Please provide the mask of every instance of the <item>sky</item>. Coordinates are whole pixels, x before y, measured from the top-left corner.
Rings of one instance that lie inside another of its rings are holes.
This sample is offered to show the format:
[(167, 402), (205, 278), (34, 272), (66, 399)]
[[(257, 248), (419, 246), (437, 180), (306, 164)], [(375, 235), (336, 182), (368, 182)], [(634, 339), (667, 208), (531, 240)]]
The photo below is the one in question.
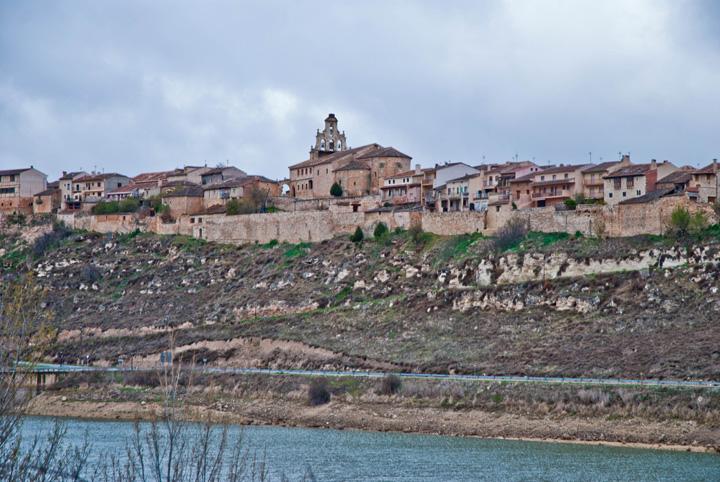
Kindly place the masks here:
[(374, 142), (400, 149), (424, 167), (451, 160), (474, 164), (529, 159), (539, 164), (600, 162), (628, 152), (635, 163), (668, 159), (677, 164), (706, 165), (720, 154), (720, 2), (712, 0), (616, 0), (360, 1), (206, 1), (124, 0), (24, 1), (0, 0), (0, 169), (33, 165), (54, 179), (64, 170), (93, 170), (128, 174), (171, 169), (185, 165), (229, 163), (251, 173), (278, 179), (288, 176), (287, 166), (306, 159), (316, 131), (329, 111), (335, 113), (351, 147)]

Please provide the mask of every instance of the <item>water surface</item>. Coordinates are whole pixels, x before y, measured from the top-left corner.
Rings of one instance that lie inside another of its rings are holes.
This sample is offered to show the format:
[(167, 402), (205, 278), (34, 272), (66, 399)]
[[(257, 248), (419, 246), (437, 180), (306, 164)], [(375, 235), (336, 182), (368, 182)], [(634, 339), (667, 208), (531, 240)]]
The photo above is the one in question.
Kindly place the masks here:
[[(242, 435), (243, 443), (252, 450), (265, 454), (274, 481), (282, 473), (293, 479), (301, 475), (308, 464), (319, 480), (340, 481), (472, 481), (481, 480), (528, 481), (720, 481), (720, 455), (573, 444), (447, 437), (441, 436), (273, 427), (233, 427), (229, 430), (234, 440)], [(79, 442), (87, 435), (96, 454), (111, 451), (121, 457), (127, 438), (133, 430), (133, 423), (121, 421), (97, 421), (66, 419), (69, 439)], [(53, 418), (33, 417), (26, 421), (22, 431), (27, 436), (48, 431), (54, 422)]]

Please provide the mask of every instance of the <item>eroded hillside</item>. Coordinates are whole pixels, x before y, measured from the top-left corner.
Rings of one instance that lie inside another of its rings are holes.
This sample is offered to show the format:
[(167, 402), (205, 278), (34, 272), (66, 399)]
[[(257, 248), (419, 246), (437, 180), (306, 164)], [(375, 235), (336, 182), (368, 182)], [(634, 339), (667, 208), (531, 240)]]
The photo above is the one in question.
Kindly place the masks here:
[[(17, 237), (4, 236), (3, 277), (7, 280), (30, 268), (38, 285), (47, 288), (44, 302), (52, 312), (56, 339), (45, 355), (50, 360), (74, 363), (87, 356), (96, 363), (116, 363), (119, 358), (138, 364), (156, 364), (159, 353), (168, 347), (171, 330), (178, 355), (220, 365), (331, 368), (370, 368), (503, 374), (694, 378), (720, 378), (720, 250), (713, 240), (690, 246), (658, 238), (611, 240), (532, 235), (506, 253), (495, 253), (490, 241), (472, 235), (446, 238), (404, 232), (357, 244), (341, 238), (313, 245), (275, 244), (238, 247), (209, 244), (189, 238), (139, 234), (115, 236), (83, 233), (64, 233), (42, 250), (21, 249)], [(578, 276), (584, 270), (613, 272)]]

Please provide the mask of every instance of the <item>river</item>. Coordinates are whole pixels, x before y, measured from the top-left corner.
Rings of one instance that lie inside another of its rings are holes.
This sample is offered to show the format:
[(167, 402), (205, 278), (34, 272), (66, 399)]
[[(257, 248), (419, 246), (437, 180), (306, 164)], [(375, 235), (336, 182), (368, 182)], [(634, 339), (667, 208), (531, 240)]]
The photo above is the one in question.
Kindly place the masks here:
[[(274, 481), (282, 472), (293, 480), (303, 473), (306, 465), (310, 466), (318, 480), (325, 481), (465, 481), (488, 480), (511, 481), (625, 481), (720, 481), (720, 456), (709, 454), (558, 443), (494, 440), (423, 435), (273, 427), (233, 427), (230, 435), (235, 439), (242, 434), (243, 443), (253, 451), (265, 454)], [(134, 429), (131, 422), (66, 419), (69, 439), (79, 443), (87, 436), (93, 447), (94, 453), (111, 452), (122, 455), (126, 439)], [(23, 425), (24, 437), (40, 434), (51, 429), (55, 419), (42, 417), (31, 417)]]

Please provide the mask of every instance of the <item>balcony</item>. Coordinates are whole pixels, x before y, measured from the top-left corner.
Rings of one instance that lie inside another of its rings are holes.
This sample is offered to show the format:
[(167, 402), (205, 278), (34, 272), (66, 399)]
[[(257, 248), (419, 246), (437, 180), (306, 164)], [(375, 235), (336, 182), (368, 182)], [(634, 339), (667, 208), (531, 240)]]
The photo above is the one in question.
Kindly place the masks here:
[(558, 190), (560, 191), (540, 192), (532, 192), (532, 199), (538, 199), (561, 198), (570, 198), (573, 194), (568, 190)]

